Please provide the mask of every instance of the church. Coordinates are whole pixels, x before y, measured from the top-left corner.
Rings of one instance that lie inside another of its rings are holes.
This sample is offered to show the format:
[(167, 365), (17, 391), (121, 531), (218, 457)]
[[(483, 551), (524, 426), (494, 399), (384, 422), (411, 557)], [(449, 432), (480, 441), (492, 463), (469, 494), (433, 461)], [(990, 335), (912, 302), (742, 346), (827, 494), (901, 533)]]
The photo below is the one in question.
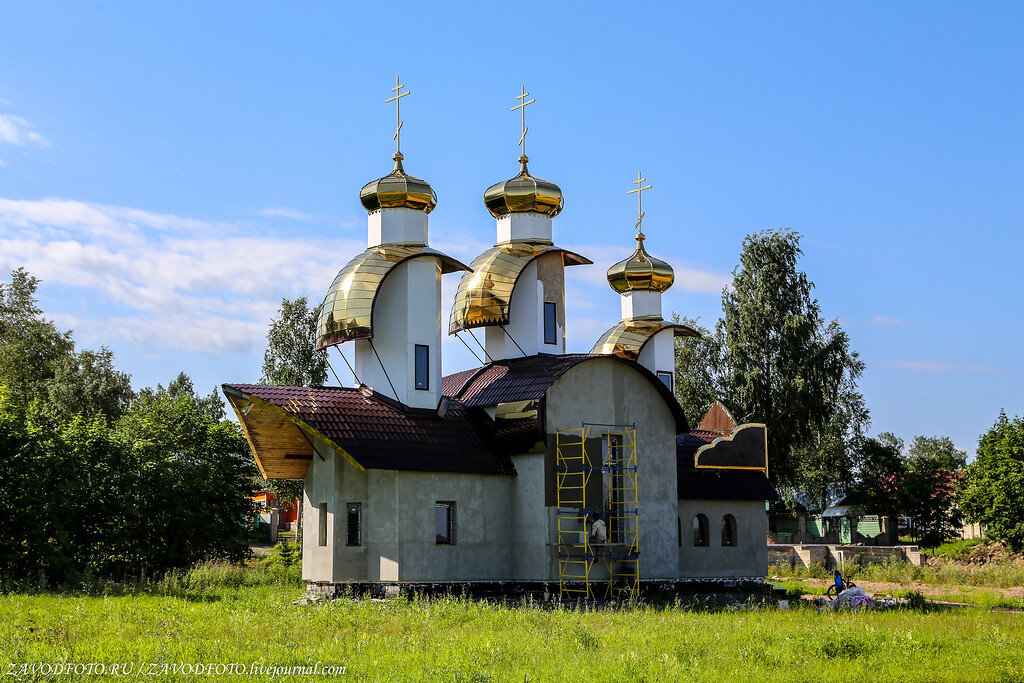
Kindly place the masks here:
[[(767, 575), (766, 502), (777, 496), (769, 481), (765, 424), (740, 425), (717, 403), (698, 427), (689, 424), (674, 394), (674, 338), (698, 333), (664, 319), (661, 298), (674, 282), (673, 267), (649, 254), (642, 229), (644, 178), (635, 180), (639, 214), (635, 250), (607, 272), (608, 283), (619, 299), (622, 319), (598, 338), (588, 354), (565, 353), (565, 268), (590, 266), (588, 258), (556, 245), (554, 221), (565, 205), (560, 187), (531, 174), (525, 150), (527, 92), (518, 96), (523, 132), (518, 174), (485, 190), (483, 203), (495, 221), (494, 245), (467, 265), (429, 246), (429, 216), (438, 199), (428, 182), (406, 172), (400, 147), (401, 119), (398, 115), (393, 171), (363, 187), (358, 198), (367, 212), (367, 248), (341, 268), (324, 297), (317, 329), (317, 348), (336, 347), (356, 378), (357, 387), (226, 384), (222, 388), (244, 431), (259, 470), (267, 478), (304, 478), (302, 555), (304, 579), (321, 593), (337, 593), (354, 584), (439, 584), (510, 583), (542, 585), (563, 598), (599, 599), (635, 597), (643, 584), (714, 579), (758, 579)], [(480, 356), (483, 365), (442, 377), (442, 314), (447, 313), (447, 330)], [(453, 302), (442, 302), (443, 277), (460, 277)], [(395, 81), (396, 112), (407, 92)]]

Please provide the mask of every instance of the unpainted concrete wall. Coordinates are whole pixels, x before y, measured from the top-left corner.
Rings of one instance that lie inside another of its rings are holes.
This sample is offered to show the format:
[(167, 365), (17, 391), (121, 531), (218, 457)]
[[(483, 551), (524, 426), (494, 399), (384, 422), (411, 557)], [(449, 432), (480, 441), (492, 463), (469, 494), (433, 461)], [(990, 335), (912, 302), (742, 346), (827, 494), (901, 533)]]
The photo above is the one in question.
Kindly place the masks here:
[[(332, 449), (316, 439), (314, 456), (307, 470), (302, 501), (304, 526), (302, 556), (302, 576), (304, 580), (325, 581), (331, 580), (333, 569), (333, 561), (332, 550), (335, 538), (335, 521), (338, 515), (335, 501), (334, 476), (336, 457)], [(328, 524), (327, 546), (319, 546), (319, 506), (322, 502), (327, 504)], [(324, 455), (323, 460), (317, 453)]]
[[(684, 578), (715, 577), (741, 578), (748, 577), (763, 577), (767, 575), (767, 519), (764, 501), (679, 500), (678, 512), (682, 543), (678, 547), (680, 576)], [(709, 547), (693, 547), (693, 519), (698, 514), (706, 514), (709, 524)], [(733, 547), (721, 547), (722, 519), (727, 514), (733, 515), (736, 520), (737, 545)]]
[(513, 461), (518, 475), (513, 482), (511, 512), (511, 541), (515, 550), (511, 555), (514, 576), (519, 580), (534, 581), (557, 581), (557, 549), (549, 544), (556, 534), (555, 507), (545, 507), (546, 461), (544, 453), (513, 455)]
[[(678, 556), (676, 544), (676, 516), (677, 484), (675, 454), (675, 422), (671, 411), (656, 388), (634, 368), (614, 360), (602, 358), (578, 364), (562, 376), (547, 392), (545, 424), (549, 442), (553, 444), (555, 428), (577, 428), (582, 422), (636, 425), (638, 484), (640, 571), (642, 579), (676, 578), (678, 574)], [(553, 524), (549, 528), (545, 543), (555, 543)], [(549, 571), (557, 577), (557, 569), (552, 558)]]
[[(303, 535), (303, 579), (311, 581), (382, 581), (513, 580), (512, 544), (510, 539), (512, 486), (516, 478), (508, 476), (373, 470), (360, 471), (319, 441), (316, 448), (327, 457), (324, 462), (316, 455), (307, 473), (304, 497), (306, 531)], [(456, 503), (455, 544), (438, 546), (435, 534), (435, 503), (448, 501)], [(347, 547), (347, 507), (351, 502), (361, 505), (361, 546)], [(318, 546), (318, 503), (328, 503), (328, 546)]]

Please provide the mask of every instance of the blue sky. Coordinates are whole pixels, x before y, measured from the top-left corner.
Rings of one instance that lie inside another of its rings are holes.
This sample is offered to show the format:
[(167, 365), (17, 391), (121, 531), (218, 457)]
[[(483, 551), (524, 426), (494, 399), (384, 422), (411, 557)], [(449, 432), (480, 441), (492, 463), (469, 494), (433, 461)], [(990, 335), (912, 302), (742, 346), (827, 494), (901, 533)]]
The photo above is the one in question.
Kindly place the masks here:
[[(861, 385), (872, 413), (872, 431), (950, 436), (969, 452), (1000, 412), (1024, 413), (1021, 296), (1024, 81), (1024, 6), (1017, 3), (567, 3), (555, 5), (312, 3), (108, 3), (7, 2), (0, 6), (0, 269), (25, 265), (43, 281), (39, 296), (46, 311), (86, 346), (109, 345), (138, 387), (167, 381), (184, 368), (200, 388), (259, 379), (265, 327), (281, 297), (322, 297), (334, 274), (365, 242), (365, 214), (357, 200), (361, 185), (390, 171), (394, 111), (383, 102), (398, 73), (413, 95), (403, 100), (406, 170), (430, 181), (440, 198), (431, 218), (431, 243), (466, 261), (494, 241), (494, 223), (481, 202), (485, 187), (515, 174), (520, 120), (508, 110), (523, 83), (538, 101), (528, 112), (530, 171), (562, 186), (567, 206), (555, 222), (556, 241), (591, 257), (597, 265), (569, 269), (569, 349), (583, 352), (618, 316), (618, 300), (604, 282), (604, 268), (630, 252), (636, 203), (626, 193), (639, 168), (655, 188), (645, 195), (647, 245), (677, 268), (677, 285), (666, 295), (666, 309), (713, 322), (746, 233), (785, 226), (803, 234), (804, 263), (826, 316), (839, 318), (868, 365)], [(469, 355), (454, 338), (445, 347), (445, 372), (471, 366)]]

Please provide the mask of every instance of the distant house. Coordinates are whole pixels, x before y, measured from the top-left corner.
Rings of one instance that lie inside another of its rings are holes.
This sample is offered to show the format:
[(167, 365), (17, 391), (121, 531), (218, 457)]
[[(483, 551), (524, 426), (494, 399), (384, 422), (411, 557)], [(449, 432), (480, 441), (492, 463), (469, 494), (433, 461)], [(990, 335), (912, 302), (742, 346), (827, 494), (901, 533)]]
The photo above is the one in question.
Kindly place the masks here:
[(282, 504), (270, 490), (263, 489), (253, 493), (250, 497), (257, 505), (260, 510), (265, 510), (276, 509), (280, 511), (279, 524), (281, 529), (293, 528), (288, 525), (298, 524), (298, 511), (301, 504), (301, 499), (296, 499)]

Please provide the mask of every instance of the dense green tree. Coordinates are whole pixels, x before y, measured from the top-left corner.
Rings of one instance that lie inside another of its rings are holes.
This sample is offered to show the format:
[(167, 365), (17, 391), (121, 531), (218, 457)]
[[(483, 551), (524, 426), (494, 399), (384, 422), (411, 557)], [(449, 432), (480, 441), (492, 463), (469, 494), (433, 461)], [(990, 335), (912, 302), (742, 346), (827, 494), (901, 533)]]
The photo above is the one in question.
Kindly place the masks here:
[(50, 412), (64, 420), (68, 420), (79, 414), (87, 418), (99, 416), (113, 422), (127, 411), (134, 397), (129, 374), (116, 370), (112, 351), (102, 347), (99, 351), (85, 350), (75, 353), (69, 353), (52, 364), (53, 376), (46, 384), (45, 404)]
[(920, 533), (923, 545), (936, 545), (945, 539), (951, 537), (962, 522), (962, 514), (958, 505), (960, 479), (966, 464), (966, 454), (955, 446), (949, 437), (932, 437), (918, 436), (912, 442), (904, 459), (906, 471), (900, 481), (897, 494), (903, 513), (911, 517)]
[(76, 351), (70, 332), (62, 332), (43, 316), (34, 296), (39, 282), (22, 269), (13, 271), (10, 284), (0, 282), (0, 518), (5, 524), (0, 538), (0, 582), (14, 580), (60, 583), (90, 574), (105, 577), (151, 575), (211, 558), (241, 559), (247, 552), (247, 518), (253, 508), (249, 497), (254, 470), (243, 435), (237, 425), (227, 421), (220, 395), (198, 396), (189, 377), (182, 373), (165, 388), (147, 389), (134, 396), (128, 375), (116, 369), (110, 349)]
[(144, 398), (116, 426), (119, 441), (128, 448), (130, 458), (139, 467), (138, 506), (144, 510), (136, 545), (141, 569), (148, 573), (191, 564), (208, 559), (223, 558), (233, 561), (243, 559), (248, 552), (247, 519), (251, 509), (251, 479), (255, 469), (248, 452), (248, 446), (237, 423), (214, 420), (195, 397), (166, 390)]
[(906, 466), (902, 457), (904, 443), (892, 433), (885, 432), (874, 438), (864, 438), (855, 453), (856, 476), (854, 486), (848, 491), (852, 498), (868, 512), (895, 518), (901, 513), (901, 504), (897, 494), (899, 484), (906, 472)]
[(116, 370), (110, 349), (76, 351), (71, 333), (59, 331), (53, 322), (44, 318), (36, 300), (38, 280), (20, 268), (11, 272), (11, 284), (0, 283), (0, 382), (7, 385), (15, 402), (25, 408), (35, 399), (43, 412), (59, 421), (69, 421), (77, 414), (89, 418), (98, 416), (114, 421), (126, 411), (133, 396), (129, 374)]
[(116, 578), (152, 575), (208, 559), (240, 560), (246, 556), (252, 470), (244, 438), (235, 423), (214, 421), (185, 396), (172, 398), (166, 390), (147, 393), (112, 426), (103, 416), (88, 418), (79, 415), (64, 423), (15, 403), (10, 391), (0, 385), (0, 517), (5, 520), (5, 533), (0, 536), (0, 579), (58, 584), (88, 575)]
[(187, 401), (199, 412), (215, 422), (223, 421), (226, 417), (226, 410), (220, 394), (215, 388), (210, 394), (202, 396), (197, 393), (190, 377), (185, 372), (181, 373), (164, 388), (162, 384), (158, 384), (156, 389), (146, 388), (140, 391), (138, 399), (141, 403), (152, 402), (158, 395), (165, 394), (173, 400), (182, 399)]
[[(824, 321), (818, 301), (812, 297), (813, 284), (797, 266), (800, 255), (799, 235), (790, 231), (766, 231), (746, 237), (738, 266), (733, 272), (733, 284), (723, 292), (723, 316), (706, 342), (681, 341), (682, 374), (694, 373), (689, 385), (684, 377), (682, 393), (693, 390), (691, 413), (708, 401), (710, 391), (717, 386), (718, 397), (739, 420), (767, 423), (772, 481), (791, 494), (802, 492), (822, 501), (850, 484), (857, 444), (868, 421), (868, 412), (856, 384), (865, 367), (837, 320)], [(708, 361), (695, 357), (703, 353)]]
[(985, 525), (987, 535), (1002, 541), (1016, 552), (1024, 552), (1024, 419), (1017, 417), (1011, 420), (1002, 412), (992, 428), (980, 437), (976, 460), (967, 468), (963, 484), (961, 505), (967, 518)]
[(695, 429), (714, 402), (722, 397), (722, 377), (723, 367), (722, 350), (724, 343), (717, 331), (712, 331), (700, 325), (698, 320), (673, 314), (672, 321), (687, 326), (700, 333), (699, 337), (675, 337), (675, 393), (691, 427)]
[(261, 383), (298, 386), (322, 386), (327, 379), (327, 353), (323, 350), (318, 351), (315, 347), (317, 321), (320, 308), (309, 306), (306, 296), (293, 300), (283, 299), (276, 318), (272, 319), (268, 332)]
[(24, 268), (19, 268), (11, 272), (11, 283), (0, 282), (0, 383), (8, 387), (15, 404), (26, 407), (33, 398), (38, 398), (46, 394), (47, 385), (54, 376), (55, 366), (73, 354), (74, 346), (70, 332), (60, 332), (53, 322), (44, 318), (35, 297), (39, 281), (28, 274)]

